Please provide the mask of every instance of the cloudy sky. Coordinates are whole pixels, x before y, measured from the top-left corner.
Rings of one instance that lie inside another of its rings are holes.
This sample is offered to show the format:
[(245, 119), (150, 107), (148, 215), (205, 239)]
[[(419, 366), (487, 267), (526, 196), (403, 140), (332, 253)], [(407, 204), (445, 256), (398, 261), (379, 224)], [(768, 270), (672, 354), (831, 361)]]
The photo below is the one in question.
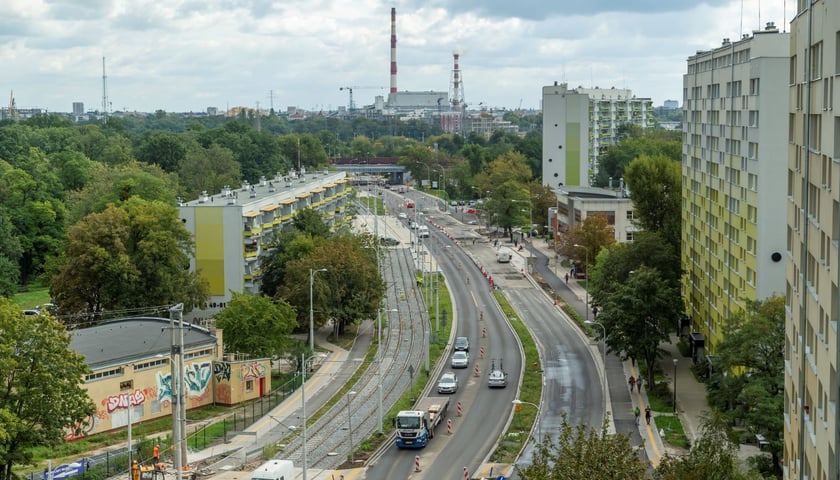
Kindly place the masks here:
[(398, 90), (450, 90), (453, 52), (459, 52), (466, 103), (473, 106), (540, 108), (541, 87), (565, 80), (570, 86), (630, 88), (639, 97), (651, 97), (657, 106), (667, 99), (682, 100), (681, 78), (689, 55), (719, 46), (723, 38), (737, 39), (771, 21), (787, 32), (793, 0), (392, 0), (31, 0), (1, 0), (0, 5), (0, 105), (6, 106), (12, 90), (18, 107), (38, 107), (57, 112), (70, 111), (72, 102), (83, 101), (87, 110), (102, 109), (102, 57), (106, 59), (110, 110), (147, 111), (203, 111), (211, 105), (223, 109), (239, 105), (284, 108), (291, 105), (309, 109), (335, 109), (348, 104), (348, 94), (339, 87), (358, 86), (353, 95), (357, 105), (372, 103), (375, 95), (388, 93), (390, 64), (390, 7), (397, 8)]

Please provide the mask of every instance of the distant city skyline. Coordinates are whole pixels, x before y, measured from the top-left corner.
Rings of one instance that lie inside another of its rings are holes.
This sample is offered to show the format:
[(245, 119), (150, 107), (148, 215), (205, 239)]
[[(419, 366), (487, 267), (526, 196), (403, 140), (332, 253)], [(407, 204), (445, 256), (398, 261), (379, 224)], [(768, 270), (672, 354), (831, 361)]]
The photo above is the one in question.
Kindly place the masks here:
[(354, 102), (359, 106), (372, 103), (376, 95), (387, 96), (390, 70), (390, 8), (396, 7), (398, 91), (450, 91), (454, 51), (459, 52), (465, 102), (471, 107), (540, 109), (541, 88), (556, 81), (575, 87), (626, 88), (660, 106), (667, 100), (682, 102), (682, 80), (688, 56), (719, 46), (724, 38), (736, 40), (772, 21), (783, 31), (794, 8), (781, 1), (762, 5), (756, 0), (675, 0), (670, 2), (607, 0), (588, 4), (526, 0), (514, 3), (490, 0), (471, 6), (455, 0), (344, 1), (306, 2), (295, 0), (274, 4), (259, 1), (218, 4), (180, 0), (162, 3), (58, 0), (11, 0), (0, 5), (0, 61), (5, 75), (0, 76), (0, 105), (6, 108), (12, 91), (18, 108), (41, 108), (51, 112), (72, 112), (74, 102), (83, 102), (86, 111), (102, 109), (102, 60), (105, 56), (110, 111), (204, 112), (209, 106), (224, 110), (239, 106), (284, 109), (291, 105), (308, 110), (335, 110), (350, 103), (346, 86), (354, 87)]

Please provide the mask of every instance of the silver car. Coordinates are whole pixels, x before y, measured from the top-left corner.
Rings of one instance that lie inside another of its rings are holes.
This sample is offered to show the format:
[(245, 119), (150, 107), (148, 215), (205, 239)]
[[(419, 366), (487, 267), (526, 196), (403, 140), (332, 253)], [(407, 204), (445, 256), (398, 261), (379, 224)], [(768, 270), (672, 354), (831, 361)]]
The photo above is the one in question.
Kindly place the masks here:
[(457, 376), (453, 373), (449, 372), (442, 375), (438, 383), (437, 389), (438, 393), (456, 393), (458, 389), (458, 381)]
[(451, 368), (468, 368), (469, 364), (469, 354), (464, 351), (456, 351), (453, 355), (451, 359)]

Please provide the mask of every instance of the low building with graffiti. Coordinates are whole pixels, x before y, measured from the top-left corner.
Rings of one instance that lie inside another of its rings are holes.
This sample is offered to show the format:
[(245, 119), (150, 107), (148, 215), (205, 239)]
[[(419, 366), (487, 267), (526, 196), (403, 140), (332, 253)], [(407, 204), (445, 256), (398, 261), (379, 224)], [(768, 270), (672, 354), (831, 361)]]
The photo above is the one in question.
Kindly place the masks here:
[(222, 332), (184, 323), (180, 333), (177, 321), (172, 329), (170, 318), (139, 317), (111, 320), (91, 328), (74, 330), (70, 347), (84, 356), (91, 371), (83, 380), (83, 386), (96, 406), (96, 413), (78, 431), (77, 435), (68, 435), (67, 440), (126, 427), (130, 421), (134, 424), (172, 415), (172, 359), (173, 345), (177, 346), (179, 336), (183, 332), (184, 400), (188, 410), (212, 404), (231, 405), (258, 398), (269, 393), (271, 388), (270, 359), (254, 359), (226, 358), (223, 351)]

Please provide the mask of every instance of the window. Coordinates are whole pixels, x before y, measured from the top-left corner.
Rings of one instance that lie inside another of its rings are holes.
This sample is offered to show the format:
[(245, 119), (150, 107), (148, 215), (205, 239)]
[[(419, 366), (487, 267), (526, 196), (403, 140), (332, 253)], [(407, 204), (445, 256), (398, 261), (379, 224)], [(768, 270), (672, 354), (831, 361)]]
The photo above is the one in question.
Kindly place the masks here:
[(627, 231), (626, 234), (625, 238), (627, 242), (632, 242), (633, 240), (633, 232), (631, 231)]
[(124, 374), (124, 369), (121, 367), (117, 368), (94, 373), (85, 376), (85, 381), (89, 383), (90, 382), (116, 376), (120, 376)]
[(719, 125), (720, 122), (719, 117), (719, 113), (721, 113), (717, 110), (712, 110), (710, 113), (710, 124), (715, 125)]
[(754, 160), (758, 158), (758, 144), (754, 142), (749, 142), (748, 145), (748, 156), (749, 158)]
[(749, 126), (752, 127), (758, 127), (759, 125), (759, 112), (756, 110), (750, 110), (749, 113)]
[(789, 69), (789, 85), (794, 85), (796, 82), (796, 72), (797, 56), (792, 54), (790, 58)]
[(749, 173), (748, 176), (748, 188), (753, 191), (757, 191), (758, 177), (756, 174)]
[(809, 115), (809, 119), (810, 123), (809, 128), (809, 149), (815, 151), (819, 151), (821, 148), (821, 114), (813, 114)]
[(822, 48), (823, 44), (822, 42), (818, 42), (811, 47), (810, 52), (810, 61), (811, 59), (810, 68), (811, 68), (810, 75), (811, 80), (816, 80), (821, 78), (822, 68)]
[(633, 220), (633, 212), (632, 210), (628, 210), (626, 213), (626, 219), (629, 220)]
[(758, 78), (753, 78), (755, 79), (750, 79), (750, 95), (756, 96), (759, 95), (759, 83), (760, 79)]
[(252, 380), (247, 380), (246, 383), (246, 392), (252, 392), (254, 389), (254, 381)]

